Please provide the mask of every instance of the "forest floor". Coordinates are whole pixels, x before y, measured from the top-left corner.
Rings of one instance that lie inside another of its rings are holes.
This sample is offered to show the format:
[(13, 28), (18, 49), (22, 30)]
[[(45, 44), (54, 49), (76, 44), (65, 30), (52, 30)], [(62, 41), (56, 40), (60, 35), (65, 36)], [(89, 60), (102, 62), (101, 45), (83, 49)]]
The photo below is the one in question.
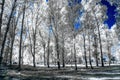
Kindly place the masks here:
[(70, 67), (70, 66), (63, 68), (62, 67), (59, 71), (57, 68), (58, 67), (45, 68), (47, 67), (38, 67), (34, 68), (31, 66), (26, 65), (22, 66), (22, 70), (20, 71), (19, 72), (16, 65), (15, 65), (10, 68), (11, 67), (1, 67), (0, 70), (0, 80), (120, 80), (120, 65), (116, 65), (101, 67), (94, 67), (94, 69), (89, 69), (91, 68), (86, 69), (85, 67), (78, 67), (78, 71), (74, 70), (74, 67)]

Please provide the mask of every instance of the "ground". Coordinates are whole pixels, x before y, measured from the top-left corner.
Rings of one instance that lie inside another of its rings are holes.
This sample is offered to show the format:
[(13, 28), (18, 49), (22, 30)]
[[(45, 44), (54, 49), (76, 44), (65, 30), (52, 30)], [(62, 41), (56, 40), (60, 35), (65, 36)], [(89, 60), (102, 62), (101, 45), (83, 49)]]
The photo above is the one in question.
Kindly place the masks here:
[(20, 71), (17, 70), (17, 66), (15, 65), (10, 68), (8, 67), (1, 67), (0, 72), (0, 80), (120, 80), (120, 65), (114, 65), (102, 67), (94, 67), (94, 69), (89, 69), (91, 68), (86, 69), (86, 68), (82, 66), (81, 68), (80, 65), (77, 71), (76, 70), (75, 72), (74, 67), (70, 67), (70, 66), (63, 68), (62, 68), (59, 70), (55, 67), (48, 68), (44, 67), (38, 67), (34, 68), (31, 66), (26, 65), (22, 66), (22, 70)]

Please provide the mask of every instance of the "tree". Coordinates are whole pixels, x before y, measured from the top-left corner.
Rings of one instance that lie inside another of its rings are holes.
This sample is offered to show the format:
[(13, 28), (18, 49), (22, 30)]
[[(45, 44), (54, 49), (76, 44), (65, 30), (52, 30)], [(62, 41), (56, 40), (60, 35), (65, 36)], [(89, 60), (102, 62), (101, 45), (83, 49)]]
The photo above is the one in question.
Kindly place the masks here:
[(26, 9), (25, 3), (27, 2), (24, 2), (23, 11), (22, 23), (21, 30), (20, 39), (19, 52), (19, 62), (18, 66), (21, 71), (21, 61), (22, 55), (20, 54), (22, 54), (21, 50), (22, 46), (22, 41), (23, 37), (22, 39), (23, 31), (24, 24), (25, 12), (25, 7)]
[(14, 0), (14, 3), (9, 17), (6, 29), (3, 40), (2, 45), (0, 57), (0, 63), (1, 65), (2, 61), (4, 50), (6, 40), (8, 31), (9, 31), (10, 23), (12, 17), (16, 4), (17, 0)]
[[(1, 6), (1, 10), (0, 19), (0, 36), (1, 36), (1, 30), (2, 24), (2, 20), (4, 8), (5, 0), (2, 0)], [(1, 37), (0, 37), (0, 41), (1, 41)]]
[(74, 53), (73, 51), (74, 55), (75, 69), (76, 71), (77, 69), (77, 63), (76, 50), (76, 45), (75, 40), (77, 33), (76, 27), (74, 26), (76, 18), (79, 17), (78, 11), (81, 9), (81, 4), (76, 2), (73, 0), (68, 0), (69, 5), (70, 4), (68, 8), (68, 20), (71, 31), (72, 36), (73, 40), (73, 49)]
[(49, 69), (50, 66), (50, 62), (49, 64), (50, 60), (50, 31), (48, 30), (49, 31), (48, 34), (48, 39), (47, 43), (48, 41), (47, 46), (47, 65)]
[(86, 35), (86, 31), (84, 27), (84, 30), (83, 38), (84, 44), (84, 56), (86, 68), (88, 68), (87, 58), (86, 49), (86, 41), (85, 37)]
[[(106, 18), (106, 16), (104, 15), (106, 11), (106, 8), (103, 6), (99, 5), (101, 4), (97, 4), (97, 5), (95, 4), (100, 2), (100, 0), (94, 1), (90, 0), (92, 1), (85, 1), (85, 3), (83, 3), (84, 7), (84, 10), (88, 12), (89, 12), (89, 13), (93, 18), (94, 24), (95, 24), (94, 27), (95, 25), (95, 30), (97, 30), (98, 34), (99, 42), (100, 46), (101, 60), (101, 66), (103, 67), (104, 66), (103, 57), (103, 52), (102, 48), (101, 35), (100, 31), (102, 24), (103, 26), (103, 22)], [(87, 6), (89, 5), (89, 9)], [(85, 5), (86, 3), (87, 5)], [(99, 8), (99, 9), (98, 10), (98, 8)], [(94, 15), (95, 16), (93, 16), (93, 15)], [(87, 3), (88, 3), (88, 4), (87, 4)]]
[(13, 52), (13, 47), (15, 39), (16, 34), (16, 30), (19, 19), (21, 15), (21, 12), (19, 12), (17, 17), (13, 17), (11, 22), (11, 26), (12, 26), (10, 30), (11, 43), (10, 50), (10, 63), (9, 61), (11, 67), (12, 64), (12, 60)]
[[(41, 38), (42, 45), (44, 50), (44, 56), (43, 57), (44, 57), (44, 67), (46, 65), (46, 42), (45, 42), (45, 39), (44, 36), (42, 35), (41, 30), (39, 30), (39, 34)], [(50, 42), (48, 42), (49, 44)], [(50, 41), (48, 40), (48, 41)], [(48, 45), (48, 46), (50, 46)], [(48, 38), (49, 39), (49, 38)], [(49, 66), (48, 67), (49, 67)]]
[[(31, 33), (29, 33), (29, 39), (30, 39), (30, 50), (33, 58), (33, 67), (36, 67), (36, 60), (35, 60), (35, 55), (36, 55), (36, 34), (37, 34), (37, 26), (38, 26), (38, 23), (37, 22), (38, 22), (38, 16), (35, 15), (35, 17), (34, 16), (31, 17), (32, 18), (32, 25), (33, 25), (33, 27), (29, 29), (29, 32), (31, 32)], [(35, 10), (33, 5), (33, 10), (31, 10), (31, 12), (33, 16), (33, 11), (35, 11), (36, 9)], [(35, 24), (33, 23), (33, 21), (35, 21)], [(38, 15), (38, 11), (36, 12), (37, 14)], [(34, 3), (33, 4), (34, 5)], [(30, 31), (31, 30), (31, 31)]]
[[(54, 35), (55, 43), (55, 48), (57, 56), (57, 61), (58, 69), (60, 69), (60, 59), (59, 46), (59, 38), (58, 31), (59, 23), (58, 23), (60, 18), (60, 14), (59, 13), (60, 9), (58, 4), (59, 2), (60, 1), (51, 0), (53, 1), (49, 1), (49, 14), (50, 26), (48, 27), (51, 27)], [(53, 25), (52, 26), (52, 24), (53, 24)]]
[(96, 66), (98, 67), (99, 66), (98, 63), (98, 50), (97, 52), (98, 45), (97, 40), (97, 36), (93, 31), (94, 41), (93, 45), (94, 47), (94, 53), (96, 61)]

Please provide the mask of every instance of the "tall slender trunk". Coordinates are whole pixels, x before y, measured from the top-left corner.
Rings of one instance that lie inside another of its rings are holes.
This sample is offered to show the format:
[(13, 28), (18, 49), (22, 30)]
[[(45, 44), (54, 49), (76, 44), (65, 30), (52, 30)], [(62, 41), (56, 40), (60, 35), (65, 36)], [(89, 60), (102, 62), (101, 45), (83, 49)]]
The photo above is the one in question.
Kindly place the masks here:
[(101, 66), (104, 67), (103, 55), (102, 48), (101, 38), (99, 26), (98, 24), (98, 29), (99, 41), (100, 46), (101, 58)]
[(101, 66), (104, 67), (103, 55), (102, 48), (101, 36), (100, 31), (100, 26), (97, 18), (95, 13), (93, 11), (93, 13), (95, 17), (96, 23), (98, 28), (98, 32), (99, 40), (100, 47), (101, 59)]
[(15, 38), (15, 33), (14, 31), (13, 36), (11, 41), (11, 45), (10, 56), (10, 67), (12, 64), (12, 59), (13, 47), (14, 42)]
[(109, 63), (109, 67), (111, 63), (111, 57), (110, 46), (108, 46), (108, 51)]
[(35, 48), (35, 44), (36, 40), (34, 43), (33, 54), (33, 67), (36, 67), (35, 55), (36, 53)]
[(36, 67), (36, 63), (35, 59), (36, 49), (35, 50), (36, 46), (36, 30), (37, 30), (35, 26), (35, 33), (32, 35), (34, 35), (33, 44), (33, 63), (34, 67)]
[(88, 34), (89, 42), (89, 63), (91, 67), (92, 70), (93, 68), (91, 60), (91, 49), (90, 44), (91, 46), (90, 37), (90, 33)]
[(64, 52), (65, 54), (64, 47), (65, 49), (64, 45), (64, 41), (63, 32), (62, 34), (62, 47), (63, 45), (62, 50), (62, 67), (65, 67), (65, 63), (64, 56), (65, 58)]
[(0, 65), (1, 65), (3, 57), (4, 49), (7, 36), (8, 30), (9, 32), (10, 22), (15, 8), (16, 2), (18, 0), (15, 0), (12, 8), (11, 13), (9, 17), (8, 24), (7, 22), (7, 27), (5, 32), (2, 44), (1, 52), (0, 57)]
[(36, 67), (35, 58), (35, 53), (33, 56), (33, 67)]
[(72, 65), (73, 55), (72, 48), (71, 47), (70, 52), (71, 53), (70, 60), (71, 67), (72, 69)]
[(94, 48), (95, 48), (94, 52), (96, 60), (96, 65), (98, 68), (98, 59), (97, 46), (97, 35), (94, 34)]
[(2, 24), (2, 20), (4, 8), (5, 0), (2, 0), (1, 8), (0, 19), (0, 41), (1, 39), (1, 32)]
[(55, 41), (56, 47), (57, 59), (57, 64), (59, 70), (60, 68), (60, 58), (59, 49), (59, 45), (58, 36), (59, 35), (55, 36)]
[(45, 53), (46, 47), (45, 49), (45, 44), (43, 45), (44, 51), (44, 56), (43, 54), (44, 60), (44, 67), (46, 64), (46, 59), (45, 55), (46, 51)]
[(108, 55), (109, 61), (109, 67), (111, 63), (111, 55), (110, 48), (110, 44), (108, 38), (109, 40), (108, 35), (106, 31), (107, 44)]
[(62, 67), (65, 67), (65, 63), (64, 54), (64, 46), (62, 49)]
[[(29, 36), (30, 44), (30, 53), (32, 54), (33, 60), (33, 67), (34, 65), (34, 57), (33, 50), (32, 39), (30, 35), (30, 34), (29, 32)], [(30, 31), (30, 30), (29, 29), (29, 31)]]
[(46, 44), (44, 40), (40, 30), (39, 29), (39, 34), (42, 39), (42, 44), (44, 51), (44, 56), (43, 54), (44, 62), (44, 66), (46, 66)]
[(75, 70), (77, 70), (77, 63), (76, 52), (75, 39), (75, 33), (74, 36), (73, 42), (74, 48), (74, 58), (75, 66)]
[(57, 61), (58, 69), (60, 69), (60, 59), (59, 50), (58, 37), (58, 36), (55, 37), (56, 41), (55, 39), (56, 43), (56, 47), (57, 57)]
[(86, 51), (85, 40), (86, 42), (85, 38), (85, 34), (83, 35), (84, 45), (84, 55), (86, 68), (88, 68), (87, 59)]
[(20, 39), (19, 52), (19, 63), (18, 66), (20, 71), (21, 69), (21, 63), (22, 55), (21, 50), (22, 52), (21, 48), (22, 50), (22, 40), (23, 30), (24, 24), (25, 12), (25, 5), (24, 3), (23, 14), (22, 23), (21, 30)]
[(48, 38), (48, 44), (47, 49), (48, 47), (47, 51), (48, 49), (47, 54), (47, 67), (49, 68), (50, 67), (49, 62), (50, 52), (49, 48), (50, 50), (50, 33), (47, 35), (49, 35)]
[(7, 47), (7, 51), (6, 51), (4, 56), (5, 58), (5, 64), (6, 66), (8, 62), (8, 58), (9, 54), (8, 56), (9, 52), (9, 50), (10, 46), (9, 48), (10, 44), (10, 38), (8, 38)]
[(10, 67), (12, 64), (12, 60), (13, 50), (13, 46), (15, 38), (15, 32), (17, 24), (19, 20), (20, 14), (17, 18), (17, 21), (15, 23), (14, 21), (12, 22), (16, 24), (11, 26), (13, 26), (13, 31), (11, 35), (12, 35), (11, 38), (12, 36), (11, 44), (10, 57)]

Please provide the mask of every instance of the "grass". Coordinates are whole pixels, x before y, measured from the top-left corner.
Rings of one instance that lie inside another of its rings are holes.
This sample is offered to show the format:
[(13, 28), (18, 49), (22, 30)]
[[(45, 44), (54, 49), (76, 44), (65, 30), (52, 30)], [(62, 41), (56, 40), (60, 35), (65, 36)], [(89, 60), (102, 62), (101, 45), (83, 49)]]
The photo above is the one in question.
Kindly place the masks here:
[[(31, 66), (26, 65), (22, 66), (22, 67), (21, 71), (16, 70), (18, 69), (16, 65), (11, 66), (13, 67), (8, 67), (8, 69), (6, 73), (3, 76), (3, 73), (0, 77), (6, 77), (4, 76), (15, 77), (24, 79), (28, 79), (29, 78), (30, 80), (39, 79), (37, 80), (41, 79), (44, 80), (46, 78), (53, 80), (58, 80), (60, 79), (56, 77), (59, 76), (67, 76), (80, 77), (78, 78), (85, 77), (108, 77), (110, 78), (115, 77), (119, 77), (120, 75), (120, 66), (116, 65), (117, 66), (112, 66), (98, 67), (94, 67), (94, 69), (90, 69), (90, 68), (87, 69), (83, 67), (79, 67), (77, 71), (74, 70), (74, 68), (68, 67), (62, 68), (59, 70), (55, 67), (48, 68), (44, 67), (37, 67), (35, 68)], [(69, 77), (63, 79), (68, 80)], [(60, 80), (62, 80), (61, 78)]]

